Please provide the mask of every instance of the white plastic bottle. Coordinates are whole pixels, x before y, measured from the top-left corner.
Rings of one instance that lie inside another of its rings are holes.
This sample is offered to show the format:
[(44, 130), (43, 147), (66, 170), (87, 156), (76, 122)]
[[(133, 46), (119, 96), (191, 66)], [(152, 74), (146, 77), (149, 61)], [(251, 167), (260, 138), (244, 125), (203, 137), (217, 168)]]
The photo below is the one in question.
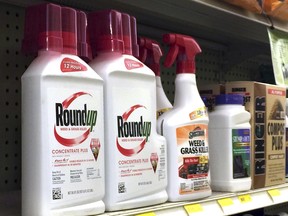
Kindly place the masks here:
[(215, 103), (216, 105), (214, 111), (209, 113), (209, 146), (211, 181), (211, 186), (212, 190), (219, 191), (236, 192), (250, 190), (251, 186), (250, 165), (250, 132), (251, 126), (249, 122), (251, 117), (250, 113), (246, 111), (243, 105), (243, 96), (234, 94), (223, 94), (216, 96)]
[[(153, 72), (141, 62), (131, 55), (131, 37), (129, 29), (124, 29), (130, 27), (129, 20), (129, 16), (113, 10), (107, 11), (99, 11), (88, 14), (88, 27), (90, 34), (92, 51), (98, 56), (88, 64), (104, 79), (105, 122), (106, 180), (106, 188), (104, 201), (107, 211), (113, 211), (123, 209), (134, 208), (166, 202), (167, 198), (167, 193), (165, 189), (167, 184), (166, 163), (166, 143), (165, 138), (156, 133), (156, 90), (155, 77)], [(123, 25), (122, 29), (122, 20), (127, 20)], [(124, 36), (125, 50), (123, 46), (123, 38)]]
[(164, 113), (168, 111), (172, 108), (172, 105), (168, 99), (163, 89), (160, 74), (160, 59), (162, 55), (162, 52), (159, 43), (155, 41), (148, 38), (142, 37), (139, 40), (139, 45), (140, 55), (139, 60), (146, 64), (155, 74), (156, 78), (156, 85), (157, 115), (157, 119)]
[(76, 11), (69, 8), (65, 8), (52, 4), (42, 4), (27, 8), (26, 13), (25, 34), (23, 42), (23, 49), (26, 54), (33, 54), (38, 52), (38, 56), (31, 64), (21, 78), (22, 86), (22, 216), (74, 216), (98, 214), (104, 212), (105, 208), (102, 199), (104, 195), (104, 137), (103, 125), (104, 121), (103, 104), (103, 80), (82, 60), (76, 56), (77, 52), (76, 25), (75, 21)]
[(202, 51), (194, 39), (188, 36), (176, 34), (167, 34), (163, 36), (163, 41), (171, 46), (163, 66), (170, 67), (177, 58), (177, 67), (175, 85), (175, 98), (173, 108), (158, 118), (158, 129), (165, 137), (167, 141), (168, 153), (168, 187), (167, 189), (169, 201), (179, 201), (200, 199), (211, 195), (211, 189), (209, 183), (209, 166), (208, 143), (208, 118), (206, 108), (198, 92), (195, 74), (195, 55)]

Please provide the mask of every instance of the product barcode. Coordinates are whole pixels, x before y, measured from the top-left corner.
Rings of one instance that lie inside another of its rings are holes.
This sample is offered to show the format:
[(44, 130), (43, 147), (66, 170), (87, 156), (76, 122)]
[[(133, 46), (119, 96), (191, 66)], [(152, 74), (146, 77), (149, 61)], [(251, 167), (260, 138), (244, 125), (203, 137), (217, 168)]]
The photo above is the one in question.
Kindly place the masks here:
[(118, 185), (118, 193), (125, 193), (126, 191), (125, 182), (119, 182)]
[(84, 189), (82, 190), (68, 191), (68, 195), (81, 194), (85, 193), (89, 193), (93, 192), (93, 189)]
[(55, 200), (62, 199), (62, 195), (61, 188), (53, 188), (52, 191), (52, 196), (53, 200)]

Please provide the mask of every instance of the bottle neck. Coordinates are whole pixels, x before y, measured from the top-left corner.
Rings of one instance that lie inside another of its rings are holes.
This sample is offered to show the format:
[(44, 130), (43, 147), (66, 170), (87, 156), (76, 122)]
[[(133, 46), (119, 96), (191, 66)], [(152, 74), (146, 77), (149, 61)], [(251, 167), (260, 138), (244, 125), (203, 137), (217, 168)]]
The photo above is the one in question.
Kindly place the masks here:
[[(196, 78), (195, 74), (187, 73), (184, 73), (176, 75), (175, 84), (175, 92), (174, 107), (182, 107), (189, 104), (194, 103), (195, 103), (196, 100), (200, 99), (200, 101), (202, 101), (200, 97), (196, 83)], [(203, 104), (204, 107), (204, 103), (202, 102)]]
[(98, 55), (94, 58), (97, 58), (98, 56), (102, 56), (100, 57), (105, 56), (120, 56), (124, 55), (120, 52), (107, 51), (103, 51), (96, 54)]
[(38, 52), (38, 56), (47, 55), (60, 55), (63, 53), (56, 51), (50, 51), (49, 49), (49, 51), (42, 49), (44, 50), (39, 50)]

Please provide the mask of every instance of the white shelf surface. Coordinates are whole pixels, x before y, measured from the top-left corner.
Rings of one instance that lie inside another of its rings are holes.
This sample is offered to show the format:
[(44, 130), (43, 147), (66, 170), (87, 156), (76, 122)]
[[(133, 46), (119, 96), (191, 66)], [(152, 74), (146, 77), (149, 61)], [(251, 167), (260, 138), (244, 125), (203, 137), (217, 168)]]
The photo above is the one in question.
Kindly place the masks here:
[[(288, 183), (285, 184), (238, 193), (213, 192), (212, 196), (207, 198), (194, 201), (178, 202), (168, 202), (158, 205), (140, 208), (126, 210), (113, 212), (106, 212), (100, 215), (102, 216), (122, 216), (126, 215), (157, 216), (168, 216), (172, 215), (183, 216), (191, 215), (196, 216), (205, 216), (209, 215), (218, 216), (230, 215), (256, 209), (283, 203), (288, 202)], [(2, 192), (0, 195), (0, 209), (1, 215), (10, 216), (21, 216), (21, 191), (11, 191), (9, 192)], [(191, 210), (185, 210), (185, 207)]]

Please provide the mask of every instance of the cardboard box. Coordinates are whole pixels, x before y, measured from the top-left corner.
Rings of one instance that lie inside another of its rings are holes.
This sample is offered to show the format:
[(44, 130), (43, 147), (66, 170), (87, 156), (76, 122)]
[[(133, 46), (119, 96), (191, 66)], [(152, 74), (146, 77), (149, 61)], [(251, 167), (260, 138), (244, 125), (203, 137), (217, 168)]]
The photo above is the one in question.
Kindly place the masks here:
[(244, 95), (245, 109), (251, 113), (251, 167), (252, 187), (253, 189), (285, 183), (285, 112), (286, 88), (278, 86), (256, 82), (244, 81), (242, 82), (230, 82), (225, 85), (226, 93), (240, 94)]
[(201, 97), (205, 97), (207, 101), (207, 105), (208, 111), (212, 111), (214, 110), (215, 102), (215, 96), (220, 94), (224, 94), (225, 93), (225, 89), (223, 84), (208, 84), (210, 85), (206, 85), (198, 87), (199, 92)]

